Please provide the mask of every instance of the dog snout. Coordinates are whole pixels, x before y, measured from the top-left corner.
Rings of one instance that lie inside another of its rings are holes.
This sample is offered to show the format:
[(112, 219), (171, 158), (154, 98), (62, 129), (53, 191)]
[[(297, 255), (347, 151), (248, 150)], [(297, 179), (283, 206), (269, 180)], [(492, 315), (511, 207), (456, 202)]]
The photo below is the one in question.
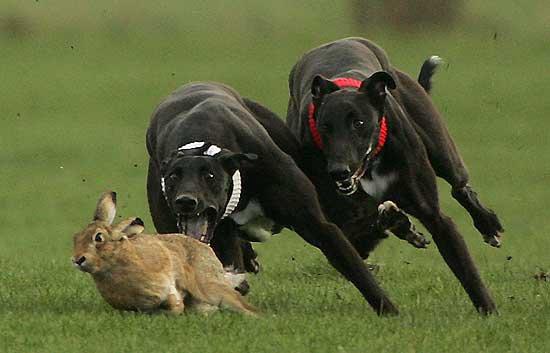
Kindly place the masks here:
[(74, 261), (75, 265), (81, 266), (86, 260), (86, 257), (85, 256), (81, 256), (77, 258)]
[(194, 197), (190, 195), (179, 195), (175, 200), (175, 204), (178, 211), (184, 213), (190, 213), (196, 210), (196, 209), (198, 205), (198, 200)]
[(351, 176), (351, 170), (349, 166), (342, 164), (338, 164), (329, 168), (329, 173), (332, 179), (336, 181), (343, 181), (349, 179)]

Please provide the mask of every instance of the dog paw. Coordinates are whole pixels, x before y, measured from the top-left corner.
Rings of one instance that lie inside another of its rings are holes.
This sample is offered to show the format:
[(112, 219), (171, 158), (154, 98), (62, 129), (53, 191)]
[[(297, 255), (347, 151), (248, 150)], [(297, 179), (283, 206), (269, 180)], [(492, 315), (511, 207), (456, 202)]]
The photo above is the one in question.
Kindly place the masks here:
[(490, 210), (486, 210), (485, 214), (474, 221), (474, 225), (482, 235), (485, 242), (494, 247), (500, 247), (502, 242), (502, 234), (501, 234), (504, 230), (497, 216), (494, 212)]
[(413, 229), (410, 233), (406, 240), (412, 245), (416, 248), (427, 248), (427, 247), (431, 242), (430, 240), (426, 238), (423, 234)]
[(379, 270), (380, 270), (380, 266), (377, 264), (369, 263), (367, 263), (365, 264), (368, 270), (375, 275), (378, 274)]
[(396, 212), (400, 212), (400, 210), (394, 202), (390, 201), (386, 201), (384, 202), (378, 206), (378, 211), (379, 215), (381, 215), (387, 212), (393, 211)]
[(483, 234), (483, 236), (485, 243), (497, 248), (500, 248), (502, 243), (502, 237), (500, 233), (496, 233), (495, 235), (487, 235)]
[(228, 284), (244, 296), (249, 292), (250, 288), (249, 284), (246, 280), (246, 274), (241, 272), (236, 271), (233, 266), (225, 266), (224, 269), (224, 277)]
[(246, 280), (244, 280), (237, 286), (234, 289), (238, 292), (243, 296), (245, 296), (249, 293), (250, 289), (250, 286)]
[(254, 259), (248, 259), (248, 261), (245, 261), (245, 268), (246, 272), (257, 274), (260, 270), (260, 265), (258, 261)]

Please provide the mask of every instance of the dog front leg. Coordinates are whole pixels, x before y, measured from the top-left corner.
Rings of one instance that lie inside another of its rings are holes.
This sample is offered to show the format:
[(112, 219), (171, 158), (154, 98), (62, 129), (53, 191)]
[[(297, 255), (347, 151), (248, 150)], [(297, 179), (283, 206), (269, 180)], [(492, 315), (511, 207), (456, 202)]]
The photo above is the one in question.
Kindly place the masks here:
[[(239, 273), (252, 272), (257, 273), (259, 270), (259, 265), (256, 260), (256, 255), (248, 241), (243, 240), (239, 236), (239, 231), (236, 224), (231, 220), (227, 219), (222, 221), (216, 228), (211, 244), (213, 250), (225, 269), (232, 272)], [(248, 283), (245, 279), (234, 289), (243, 295), (248, 294), (250, 288)]]
[(375, 279), (364, 263), (355, 249), (344, 236), (338, 227), (332, 223), (324, 222), (312, 215), (305, 216), (311, 217), (312, 221), (305, 224), (293, 226), (294, 230), (305, 240), (309, 243), (319, 248), (332, 266), (338, 271), (347, 279), (354, 284), (373, 308), (379, 315), (388, 314), (398, 314), (398, 309), (390, 300), (377, 283)]
[(398, 314), (398, 310), (380, 287), (373, 276), (368, 270), (357, 252), (338, 227), (326, 221), (319, 204), (314, 187), (304, 174), (293, 164), (289, 163), (282, 168), (271, 171), (270, 183), (264, 186), (261, 193), (261, 201), (267, 216), (276, 222), (292, 229), (301, 236), (304, 240), (320, 249), (331, 265), (353, 284), (378, 314)]

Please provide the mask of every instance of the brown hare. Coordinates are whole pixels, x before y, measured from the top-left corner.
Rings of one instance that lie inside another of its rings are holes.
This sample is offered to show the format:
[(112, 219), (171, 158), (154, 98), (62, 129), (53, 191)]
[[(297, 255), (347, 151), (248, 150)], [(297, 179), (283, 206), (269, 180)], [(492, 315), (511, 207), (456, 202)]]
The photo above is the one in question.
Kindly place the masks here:
[(247, 314), (254, 314), (256, 310), (235, 290), (232, 282), (214, 253), (209, 246), (189, 237), (179, 234), (149, 235), (141, 234), (144, 229), (142, 221), (138, 218), (130, 218), (112, 226), (116, 211), (116, 192), (105, 192), (100, 197), (93, 220), (85, 229), (74, 235), (73, 263), (78, 269), (91, 274), (102, 297), (115, 309), (145, 312), (166, 312), (179, 315), (186, 308), (194, 308), (202, 312), (220, 307), (224, 307)]

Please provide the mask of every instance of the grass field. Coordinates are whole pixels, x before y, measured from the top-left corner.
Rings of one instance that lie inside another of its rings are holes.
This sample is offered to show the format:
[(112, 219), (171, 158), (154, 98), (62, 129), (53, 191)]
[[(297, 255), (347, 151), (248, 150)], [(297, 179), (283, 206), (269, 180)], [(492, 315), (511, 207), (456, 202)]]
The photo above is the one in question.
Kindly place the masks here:
[[(534, 280), (534, 273), (550, 270), (550, 217), (546, 203), (550, 198), (550, 164), (548, 136), (550, 105), (550, 9), (545, 1), (501, 2), (466, 1), (466, 10), (461, 22), (451, 28), (397, 32), (388, 28), (357, 29), (350, 22), (345, 2), (328, 1), (189, 1), (143, 2), (98, 0), (93, 2), (4, 0), (0, 5), (0, 160), (2, 168), (0, 175), (0, 352), (368, 352), (550, 352), (550, 282)], [(437, 75), (434, 97), (469, 167), (472, 181), (484, 202), (498, 211), (506, 229), (504, 247), (498, 250), (484, 245), (465, 212), (449, 196), (449, 187), (440, 185), (444, 210), (456, 220), (499, 307), (500, 315), (487, 318), (478, 317), (462, 289), (443, 263), (434, 245), (422, 252), (392, 238), (383, 243), (369, 260), (380, 265), (377, 277), (401, 310), (399, 317), (378, 318), (351, 285), (338, 275), (318, 252), (289, 231), (267, 243), (256, 246), (264, 270), (251, 278), (250, 301), (261, 309), (262, 318), (252, 319), (225, 312), (206, 318), (193, 314), (177, 318), (117, 313), (101, 300), (90, 278), (72, 268), (70, 262), (72, 235), (90, 219), (99, 192), (110, 188), (118, 191), (120, 216), (141, 215), (153, 231), (146, 202), (145, 187), (147, 157), (143, 139), (153, 107), (177, 86), (193, 80), (214, 80), (229, 83), (244, 95), (260, 100), (284, 116), (287, 97), (287, 75), (293, 63), (305, 51), (324, 42), (351, 35), (364, 35), (385, 47), (394, 64), (415, 76), (427, 55), (439, 54), (449, 63)]]

